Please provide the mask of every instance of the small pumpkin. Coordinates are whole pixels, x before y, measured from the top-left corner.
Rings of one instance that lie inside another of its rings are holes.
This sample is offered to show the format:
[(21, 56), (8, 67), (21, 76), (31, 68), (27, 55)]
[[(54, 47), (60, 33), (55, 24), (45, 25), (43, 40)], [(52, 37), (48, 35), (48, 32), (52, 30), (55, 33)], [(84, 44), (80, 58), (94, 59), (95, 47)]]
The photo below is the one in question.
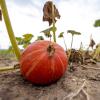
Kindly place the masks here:
[(21, 56), (20, 63), (20, 69), (22, 74), (25, 78), (33, 83), (33, 84), (38, 85), (48, 85), (52, 83), (57, 81), (64, 73), (66, 69), (68, 64), (67, 59), (67, 58), (66, 54), (64, 50), (61, 46), (56, 43), (49, 41), (42, 40), (34, 42), (27, 47), (23, 52)]

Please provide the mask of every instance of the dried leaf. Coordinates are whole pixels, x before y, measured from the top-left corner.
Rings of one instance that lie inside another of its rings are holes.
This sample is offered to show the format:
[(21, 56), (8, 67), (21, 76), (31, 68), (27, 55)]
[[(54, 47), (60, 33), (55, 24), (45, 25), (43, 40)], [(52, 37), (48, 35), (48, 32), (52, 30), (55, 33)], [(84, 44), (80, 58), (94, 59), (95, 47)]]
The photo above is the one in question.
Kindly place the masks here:
[(2, 11), (0, 9), (0, 21), (2, 21)]
[[(48, 21), (49, 23), (49, 27), (53, 22), (52, 10), (52, 6), (53, 2), (52, 1), (48, 1), (44, 4), (43, 11), (43, 21)], [(60, 15), (58, 10), (55, 5), (53, 5), (54, 7), (54, 20), (56, 23), (56, 18), (60, 19)]]

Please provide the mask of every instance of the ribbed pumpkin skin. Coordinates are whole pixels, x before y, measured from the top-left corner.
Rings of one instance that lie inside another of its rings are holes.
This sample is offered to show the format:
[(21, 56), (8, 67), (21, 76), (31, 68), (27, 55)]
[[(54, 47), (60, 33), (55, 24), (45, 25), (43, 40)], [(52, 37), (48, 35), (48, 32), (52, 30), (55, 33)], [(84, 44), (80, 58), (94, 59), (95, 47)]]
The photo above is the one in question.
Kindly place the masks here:
[(49, 54), (47, 50), (47, 49), (51, 42), (50, 41), (46, 41), (42, 40), (43, 41), (38, 41), (34, 42), (26, 48), (23, 52), (21, 56), (20, 63), (20, 69), (22, 74), (26, 79), (30, 81), (34, 84), (39, 85), (48, 85), (58, 80), (64, 73), (66, 69), (68, 64), (67, 59), (66, 53), (65, 52), (62, 47), (57, 44), (52, 42), (53, 46), (55, 50), (54, 54), (52, 55), (54, 56), (49, 56)]

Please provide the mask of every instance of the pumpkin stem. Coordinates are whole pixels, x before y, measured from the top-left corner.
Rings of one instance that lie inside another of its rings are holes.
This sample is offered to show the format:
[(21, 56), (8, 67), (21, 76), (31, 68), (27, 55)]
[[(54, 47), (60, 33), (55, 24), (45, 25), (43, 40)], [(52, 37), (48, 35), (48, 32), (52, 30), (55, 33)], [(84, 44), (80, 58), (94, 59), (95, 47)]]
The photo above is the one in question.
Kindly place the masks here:
[(11, 24), (9, 17), (7, 8), (5, 0), (0, 0), (0, 4), (2, 12), (4, 19), (5, 23), (8, 33), (10, 40), (12, 44), (12, 46), (16, 55), (16, 56), (18, 59), (19, 61), (20, 58), (20, 54), (21, 56), (20, 51), (17, 44), (16, 39), (14, 35), (14, 34)]
[(47, 49), (47, 53), (48, 52), (50, 57), (54, 55), (55, 51), (55, 49), (53, 45), (54, 44), (50, 44)]

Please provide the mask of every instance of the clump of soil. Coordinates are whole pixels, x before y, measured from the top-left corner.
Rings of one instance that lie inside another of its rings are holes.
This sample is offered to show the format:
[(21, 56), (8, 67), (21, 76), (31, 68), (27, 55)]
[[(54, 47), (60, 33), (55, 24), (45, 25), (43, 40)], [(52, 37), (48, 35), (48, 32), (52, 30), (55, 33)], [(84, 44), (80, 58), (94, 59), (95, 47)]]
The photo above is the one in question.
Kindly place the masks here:
[[(43, 86), (45, 87), (40, 86), (36, 86), (32, 84), (23, 78), (21, 74), (19, 69), (13, 71), (1, 72), (0, 73), (0, 100), (100, 100), (100, 63), (96, 63), (98, 64), (89, 64), (81, 66), (82, 65), (78, 65), (75, 67), (77, 67), (75, 71), (73, 72), (66, 71), (62, 78), (55, 83), (49, 86)], [(5, 58), (0, 59), (0, 67), (5, 66), (12, 66), (18, 61), (7, 58), (3, 57)], [(83, 88), (82, 86), (85, 79), (86, 82), (84, 86)], [(81, 87), (82, 89), (83, 90), (78, 91)], [(75, 94), (77, 93), (79, 94), (76, 95)], [(86, 94), (84, 92), (85, 90)], [(73, 96), (73, 98), (71, 98), (72, 96)], [(79, 93), (77, 92), (79, 91)]]

